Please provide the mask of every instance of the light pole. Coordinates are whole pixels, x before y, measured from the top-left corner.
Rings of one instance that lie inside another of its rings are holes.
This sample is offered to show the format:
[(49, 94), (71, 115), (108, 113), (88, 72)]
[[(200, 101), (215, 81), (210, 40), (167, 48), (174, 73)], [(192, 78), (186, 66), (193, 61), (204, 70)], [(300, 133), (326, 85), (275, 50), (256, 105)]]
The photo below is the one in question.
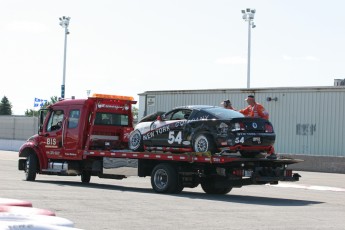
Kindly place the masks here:
[(61, 87), (61, 98), (64, 99), (65, 97), (65, 87), (66, 69), (66, 61), (67, 43), (67, 36), (69, 33), (68, 27), (69, 25), (70, 17), (69, 17), (64, 16), (59, 18), (60, 22), (59, 24), (65, 29), (65, 33), (64, 50), (64, 54), (63, 71), (63, 79)]
[(255, 28), (256, 26), (254, 23), (254, 15), (256, 11), (255, 9), (246, 8), (248, 9), (244, 10), (241, 11), (243, 15), (242, 17), (247, 23), (248, 21), (248, 53), (247, 70), (247, 88), (250, 88), (250, 63), (251, 45), (251, 28)]

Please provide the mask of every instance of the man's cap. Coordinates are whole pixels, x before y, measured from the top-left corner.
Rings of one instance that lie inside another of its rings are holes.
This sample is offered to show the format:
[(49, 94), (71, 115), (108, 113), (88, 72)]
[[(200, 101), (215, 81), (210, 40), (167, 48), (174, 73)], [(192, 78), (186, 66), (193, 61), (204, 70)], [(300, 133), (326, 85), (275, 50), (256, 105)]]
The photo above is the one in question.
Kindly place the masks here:
[(255, 99), (254, 95), (248, 95), (248, 97), (244, 100), (248, 101), (246, 100), (254, 100)]
[(231, 103), (229, 99), (228, 99), (224, 101), (220, 104), (225, 105), (230, 105)]

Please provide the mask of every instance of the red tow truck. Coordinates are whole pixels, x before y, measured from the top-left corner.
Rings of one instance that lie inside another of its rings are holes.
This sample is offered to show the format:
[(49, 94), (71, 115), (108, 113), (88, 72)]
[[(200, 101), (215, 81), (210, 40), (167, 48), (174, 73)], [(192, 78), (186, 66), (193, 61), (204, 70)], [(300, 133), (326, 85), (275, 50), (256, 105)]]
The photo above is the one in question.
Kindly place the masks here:
[(245, 158), (235, 154), (223, 153), (215, 154), (191, 152), (187, 153), (175, 153), (154, 151), (134, 152), (128, 149), (128, 139), (133, 127), (132, 105), (136, 103), (132, 97), (112, 95), (95, 94), (87, 99), (66, 99), (59, 101), (45, 109), (40, 110), (38, 134), (31, 137), (20, 147), (19, 154), (18, 169), (25, 171), (25, 180), (34, 181), (37, 174), (61, 175), (70, 176), (81, 176), (82, 183), (89, 183), (92, 176), (97, 176), (101, 178), (122, 179), (130, 176), (151, 177), (151, 185), (155, 192), (162, 193), (179, 193), (186, 187), (193, 188), (200, 185), (207, 194), (226, 194), (234, 187), (256, 184), (276, 184), (280, 181), (298, 181), (300, 176), (288, 169), (288, 165), (298, 163), (298, 159), (289, 159)]

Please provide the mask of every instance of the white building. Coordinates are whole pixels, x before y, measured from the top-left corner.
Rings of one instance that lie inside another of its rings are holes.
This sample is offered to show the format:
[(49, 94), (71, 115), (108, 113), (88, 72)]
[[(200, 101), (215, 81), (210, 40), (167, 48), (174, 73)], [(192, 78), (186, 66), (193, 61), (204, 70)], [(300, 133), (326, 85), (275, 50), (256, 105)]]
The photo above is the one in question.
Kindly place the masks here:
[(139, 119), (145, 115), (158, 111), (167, 111), (176, 106), (196, 104), (211, 105), (220, 105), (221, 102), (227, 99), (231, 101), (233, 106), (237, 109), (245, 108), (247, 105), (244, 99), (250, 94), (255, 95), (256, 101), (264, 106), (270, 115), (270, 120), (273, 124), (277, 135), (276, 140), (275, 148), (277, 152), (282, 154), (297, 155), (301, 158), (305, 159), (313, 157), (309, 162), (318, 161), (321, 168), (321, 164), (330, 164), (335, 167), (342, 167), (345, 173), (345, 121), (344, 117), (345, 113), (345, 86), (335, 86), (333, 87), (297, 87), (275, 88), (228, 89), (190, 90), (149, 91), (139, 94)]

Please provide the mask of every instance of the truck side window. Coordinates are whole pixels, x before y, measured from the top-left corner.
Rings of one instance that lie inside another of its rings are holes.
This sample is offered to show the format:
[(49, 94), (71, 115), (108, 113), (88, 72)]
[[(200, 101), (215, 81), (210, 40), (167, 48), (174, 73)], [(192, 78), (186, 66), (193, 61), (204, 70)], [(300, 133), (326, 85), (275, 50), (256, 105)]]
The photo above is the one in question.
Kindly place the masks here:
[(52, 111), (52, 112), (49, 119), (47, 127), (47, 132), (54, 131), (61, 129), (62, 125), (63, 117), (64, 115), (62, 110), (54, 110), (56, 111)]
[(71, 110), (70, 113), (69, 117), (68, 128), (75, 128), (77, 127), (79, 122), (80, 112), (79, 110)]

